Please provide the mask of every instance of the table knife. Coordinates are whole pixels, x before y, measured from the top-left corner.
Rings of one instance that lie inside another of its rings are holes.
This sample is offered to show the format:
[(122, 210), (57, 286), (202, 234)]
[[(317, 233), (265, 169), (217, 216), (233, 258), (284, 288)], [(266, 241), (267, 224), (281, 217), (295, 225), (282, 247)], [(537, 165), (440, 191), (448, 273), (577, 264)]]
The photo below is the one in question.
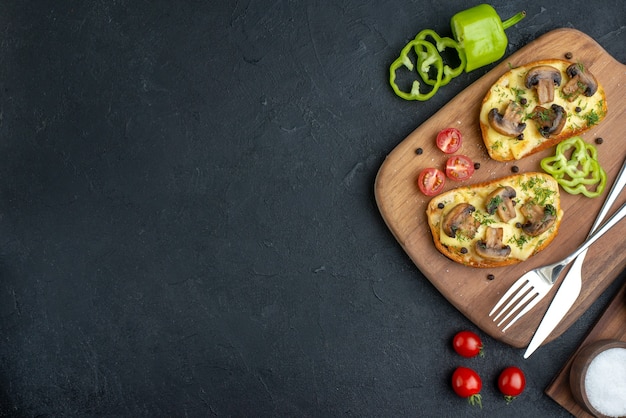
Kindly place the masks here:
[[(578, 256), (566, 276), (563, 280), (534, 335), (530, 342), (524, 355), (524, 358), (528, 358), (537, 349), (556, 327), (561, 321), (579, 296), (582, 285), (581, 268), (587, 251), (586, 250)], [(599, 226), (614, 202), (626, 184), (626, 161), (625, 161), (597, 217), (590, 231), (590, 235)]]

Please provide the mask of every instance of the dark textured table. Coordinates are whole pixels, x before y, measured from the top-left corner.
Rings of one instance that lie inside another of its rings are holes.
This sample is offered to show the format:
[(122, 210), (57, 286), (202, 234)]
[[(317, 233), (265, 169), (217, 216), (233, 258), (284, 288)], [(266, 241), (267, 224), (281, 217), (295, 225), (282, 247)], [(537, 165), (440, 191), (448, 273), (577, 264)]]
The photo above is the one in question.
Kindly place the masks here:
[[(374, 178), (387, 153), (444, 104), (493, 67), (485, 67), (455, 79), (427, 103), (406, 102), (395, 97), (387, 82), (388, 66), (408, 40), (425, 27), (449, 36), (449, 17), (468, 6), (466, 1), (308, 2), (99, 1), (95, 2), (45, 1), (33, 3), (10, 0), (0, 2), (0, 416), (49, 417), (74, 416), (312, 416), (413, 416), (568, 416), (567, 412), (544, 394), (544, 390), (592, 326), (626, 275), (622, 274), (584, 316), (560, 338), (523, 360), (522, 352), (485, 336), (486, 357), (466, 360), (454, 354), (449, 342), (456, 331), (476, 328), (435, 290), (407, 257), (384, 224), (373, 196)], [(573, 26), (595, 38), (617, 61), (626, 62), (626, 2), (611, 0), (598, 5), (579, 0), (545, 2), (510, 1), (495, 7), (504, 19), (524, 9), (528, 17), (509, 31), (508, 55), (549, 30)], [(473, 367), (484, 377), (483, 410), (472, 408), (450, 390), (449, 377), (458, 364)], [(506, 405), (494, 387), (498, 372), (511, 363), (525, 369), (528, 388), (512, 405)]]

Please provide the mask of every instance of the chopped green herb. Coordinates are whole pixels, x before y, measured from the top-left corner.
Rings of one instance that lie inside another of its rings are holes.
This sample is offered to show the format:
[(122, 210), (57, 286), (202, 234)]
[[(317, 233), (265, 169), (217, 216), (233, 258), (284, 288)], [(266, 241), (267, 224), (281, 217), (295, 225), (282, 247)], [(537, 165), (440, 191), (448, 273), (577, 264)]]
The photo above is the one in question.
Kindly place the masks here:
[(491, 217), (486, 213), (479, 211), (475, 211), (473, 214), (474, 219), (480, 223), (480, 224), (488, 226), (496, 222), (496, 220)]
[(588, 113), (584, 115), (584, 118), (587, 123), (588, 126), (590, 127), (595, 125), (598, 124), (600, 118), (598, 114), (593, 109), (588, 112)]
[(501, 196), (500, 195), (494, 196), (496, 197), (491, 198), (487, 205), (487, 208), (491, 209), (492, 208), (494, 210), (503, 203), (503, 200)]
[(521, 187), (523, 191), (532, 191), (533, 197), (532, 201), (537, 204), (543, 206), (549, 201), (551, 201), (552, 196), (555, 194), (555, 191), (547, 187), (541, 187), (545, 183), (545, 179), (536, 176), (532, 176), (529, 180), (521, 183)]
[(520, 102), (523, 96), (524, 92), (524, 90), (519, 88), (513, 87), (510, 89), (515, 97), (515, 101)]
[(524, 245), (528, 242), (528, 237), (525, 235), (521, 234), (520, 236), (515, 236), (515, 235), (510, 238), (509, 237), (508, 243), (510, 243), (516, 245), (519, 249), (523, 249)]

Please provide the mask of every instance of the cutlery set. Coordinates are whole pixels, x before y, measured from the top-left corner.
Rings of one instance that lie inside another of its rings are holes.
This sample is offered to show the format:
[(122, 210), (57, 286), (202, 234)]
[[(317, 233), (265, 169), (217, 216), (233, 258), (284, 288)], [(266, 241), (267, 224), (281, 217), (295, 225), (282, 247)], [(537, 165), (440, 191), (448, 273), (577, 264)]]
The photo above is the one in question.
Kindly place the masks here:
[(533, 308), (546, 296), (558, 280), (561, 273), (570, 263), (574, 262), (561, 284), (524, 354), (524, 358), (528, 358), (541, 344), (561, 321), (579, 296), (582, 285), (582, 266), (588, 248), (610, 229), (626, 216), (626, 202), (603, 224), (599, 226), (626, 185), (626, 160), (623, 165), (592, 227), (588, 238), (573, 252), (561, 261), (532, 270), (524, 274), (515, 282), (493, 307), (489, 314), (499, 327), (504, 325), (501, 332), (504, 332)]

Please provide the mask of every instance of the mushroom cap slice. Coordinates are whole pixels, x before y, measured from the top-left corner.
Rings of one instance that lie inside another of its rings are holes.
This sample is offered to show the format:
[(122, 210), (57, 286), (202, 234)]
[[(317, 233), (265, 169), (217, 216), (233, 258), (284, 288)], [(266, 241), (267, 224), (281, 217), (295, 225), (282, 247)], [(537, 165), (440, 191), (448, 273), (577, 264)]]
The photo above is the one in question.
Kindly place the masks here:
[(555, 224), (556, 218), (556, 209), (551, 205), (547, 205), (544, 207), (534, 203), (526, 203), (520, 210), (526, 219), (526, 221), (522, 226), (522, 230), (529, 236), (537, 236), (550, 229)]
[(567, 100), (571, 102), (577, 98), (580, 94), (584, 94), (585, 96), (590, 97), (594, 95), (598, 88), (598, 83), (594, 76), (580, 64), (572, 64), (566, 69), (566, 73), (571, 79), (563, 86), (562, 91), (567, 98)]
[(531, 68), (527, 73), (525, 79), (525, 84), (526, 88), (536, 88), (538, 103), (543, 104), (551, 102), (554, 100), (554, 90), (556, 86), (560, 86), (562, 79), (561, 72), (557, 69), (548, 65), (542, 65)]
[(474, 206), (468, 203), (460, 203), (450, 210), (443, 219), (442, 228), (445, 234), (452, 238), (456, 238), (457, 232), (461, 232), (465, 236), (469, 238), (473, 238), (480, 224), (472, 215), (475, 210)]
[(497, 108), (492, 108), (488, 114), (488, 119), (489, 123), (494, 130), (503, 135), (510, 137), (516, 137), (523, 133), (523, 132), (526, 127), (525, 123), (521, 122), (523, 115), (523, 109), (516, 101), (510, 101), (505, 110), (504, 114), (499, 113)]
[(567, 113), (563, 107), (554, 103), (548, 109), (541, 106), (536, 106), (533, 111), (531, 119), (537, 123), (537, 126), (540, 133), (544, 138), (549, 138), (550, 136), (557, 135), (563, 130), (567, 119)]
[(477, 241), (475, 245), (475, 250), (477, 254), (483, 258), (491, 260), (502, 260), (507, 258), (511, 254), (511, 249), (509, 245), (503, 245), (502, 239), (503, 237), (503, 228), (500, 227), (496, 228), (487, 226), (486, 231), (485, 239)]
[(516, 192), (514, 188), (510, 186), (500, 186), (487, 196), (486, 201), (487, 202), (486, 207), (487, 212), (492, 215), (497, 212), (498, 215), (503, 222), (507, 222), (516, 216), (515, 205), (513, 198), (516, 197)]

